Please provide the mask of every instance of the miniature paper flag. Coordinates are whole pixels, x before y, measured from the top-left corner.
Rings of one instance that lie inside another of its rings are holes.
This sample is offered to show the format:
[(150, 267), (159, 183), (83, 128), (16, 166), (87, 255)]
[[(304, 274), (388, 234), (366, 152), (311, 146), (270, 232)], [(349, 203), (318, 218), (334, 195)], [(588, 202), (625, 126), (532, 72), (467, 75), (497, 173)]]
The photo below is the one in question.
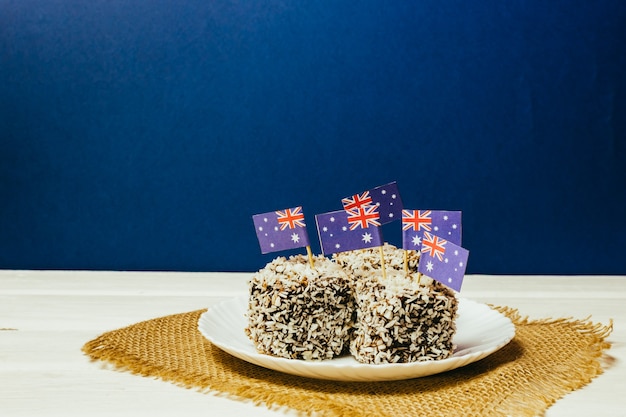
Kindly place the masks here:
[(429, 232), (424, 232), (424, 238), (422, 242), (421, 253), (418, 269), (418, 272), (430, 277), (459, 292), (464, 278), (469, 251)]
[(403, 248), (407, 250), (420, 250), (424, 232), (429, 232), (457, 245), (461, 246), (462, 230), (462, 211), (430, 210), (405, 210), (402, 211)]
[(347, 211), (365, 207), (369, 205), (376, 205), (380, 214), (380, 223), (385, 224), (400, 219), (403, 206), (396, 181), (368, 190), (360, 194), (356, 194), (342, 199), (343, 208)]
[(254, 215), (253, 220), (258, 240), (263, 254), (272, 252), (309, 246), (309, 240), (307, 231), (301, 206), (293, 208)]
[[(382, 246), (383, 242), (380, 227), (374, 224), (373, 220), (366, 221), (356, 220), (362, 217), (359, 211), (351, 211), (351, 213), (344, 210), (315, 215), (319, 238), (323, 254), (329, 254), (338, 252)], [(352, 216), (352, 223), (347, 220)], [(362, 223), (365, 227), (360, 227)], [(353, 229), (350, 227), (356, 225)]]

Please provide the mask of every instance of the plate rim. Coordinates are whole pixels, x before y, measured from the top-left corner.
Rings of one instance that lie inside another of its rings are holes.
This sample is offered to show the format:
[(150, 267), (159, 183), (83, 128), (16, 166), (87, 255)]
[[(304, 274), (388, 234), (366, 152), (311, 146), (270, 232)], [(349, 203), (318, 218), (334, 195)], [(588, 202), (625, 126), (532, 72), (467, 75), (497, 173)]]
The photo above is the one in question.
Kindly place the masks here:
[(462, 350), (479, 347), (485, 345), (484, 349), (460, 355), (456, 355), (459, 351), (455, 350), (452, 356), (439, 360), (403, 363), (365, 364), (359, 362), (348, 354), (338, 358), (315, 361), (308, 361), (297, 359), (291, 359), (264, 354), (257, 352), (252, 341), (247, 338), (242, 327), (241, 334), (249, 344), (249, 352), (215, 337), (209, 332), (206, 325), (213, 315), (231, 304), (236, 305), (241, 313), (244, 320), (248, 300), (247, 296), (236, 296), (221, 301), (211, 306), (199, 316), (197, 327), (202, 336), (223, 351), (244, 361), (269, 369), (294, 375), (325, 380), (363, 382), (402, 380), (428, 376), (463, 367), (486, 357), (492, 354), (508, 344), (514, 338), (516, 331), (515, 326), (509, 317), (485, 304), (459, 296), (459, 310), (462, 303), (465, 307), (472, 306), (487, 310), (498, 320), (503, 320), (503, 325), (508, 331), (499, 337), (496, 342), (490, 342), (469, 346)]

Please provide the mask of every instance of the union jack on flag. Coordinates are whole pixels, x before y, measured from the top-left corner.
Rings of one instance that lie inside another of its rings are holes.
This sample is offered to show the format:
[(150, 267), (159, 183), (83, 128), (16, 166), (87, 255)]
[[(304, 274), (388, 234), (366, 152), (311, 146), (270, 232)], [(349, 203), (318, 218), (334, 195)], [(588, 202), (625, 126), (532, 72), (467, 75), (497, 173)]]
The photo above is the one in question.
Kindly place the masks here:
[(356, 209), (360, 209), (361, 207), (368, 206), (373, 204), (371, 196), (369, 195), (369, 191), (366, 191), (361, 194), (356, 194), (350, 197), (343, 198), (342, 203), (345, 211), (350, 211)]
[(292, 209), (286, 209), (282, 211), (276, 211), (277, 220), (280, 225), (280, 231), (284, 230), (288, 227), (293, 230), (296, 226), (301, 227), (305, 227), (304, 219), (304, 215), (302, 212), (302, 207), (297, 207)]
[(439, 260), (442, 261), (446, 250), (445, 246), (448, 242), (444, 239), (426, 232), (424, 232), (424, 239), (423, 237), (421, 252), (424, 253), (428, 253), (430, 257), (435, 257)]
[(297, 207), (253, 215), (253, 221), (262, 254), (279, 251), (304, 247), (310, 245), (303, 212), (301, 207)]
[(407, 230), (420, 231), (420, 230), (431, 231), (431, 227), (432, 221), (431, 214), (432, 214), (431, 210), (402, 210), (402, 218), (403, 230)]
[(378, 211), (378, 206), (368, 206), (360, 208), (346, 211), (348, 214), (347, 221), (350, 226), (350, 230), (353, 230), (359, 227), (363, 229), (367, 228), (370, 226), (380, 226), (381, 224), (379, 220), (380, 219), (380, 215)]
[(424, 232), (424, 238), (418, 268), (419, 272), (434, 279), (447, 286), (457, 291), (460, 291), (464, 278), (469, 252), (465, 249), (428, 232)]

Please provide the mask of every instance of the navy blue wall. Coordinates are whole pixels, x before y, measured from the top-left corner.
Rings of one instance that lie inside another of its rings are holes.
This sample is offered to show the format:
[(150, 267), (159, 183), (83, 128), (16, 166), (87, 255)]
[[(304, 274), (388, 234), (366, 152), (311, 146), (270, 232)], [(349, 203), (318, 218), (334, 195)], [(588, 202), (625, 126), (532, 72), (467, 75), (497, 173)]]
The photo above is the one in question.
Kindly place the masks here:
[[(136, 269), (147, 270), (255, 270), (276, 255), (260, 255), (250, 215), (302, 204), (314, 238), (314, 214), (339, 209), (341, 197), (397, 179), (406, 207), (464, 210), (464, 246), (470, 250), (469, 273), (626, 273), (626, 3), (622, 1), (525, 0), (489, 1), (288, 1), (0, 0), (0, 268)], [(385, 228), (387, 240), (399, 244), (398, 224)]]

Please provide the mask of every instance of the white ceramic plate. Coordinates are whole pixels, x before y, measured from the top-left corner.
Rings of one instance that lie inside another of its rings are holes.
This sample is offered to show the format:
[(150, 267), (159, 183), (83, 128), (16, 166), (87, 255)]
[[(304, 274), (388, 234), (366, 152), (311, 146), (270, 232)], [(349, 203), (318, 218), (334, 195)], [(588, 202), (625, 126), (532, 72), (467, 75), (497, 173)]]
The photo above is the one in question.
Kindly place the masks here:
[(485, 305), (466, 299), (460, 299), (457, 323), (457, 332), (453, 340), (457, 347), (452, 357), (442, 360), (401, 364), (361, 364), (349, 355), (330, 360), (316, 361), (297, 360), (275, 357), (258, 353), (253, 344), (244, 333), (247, 322), (245, 315), (247, 307), (247, 298), (234, 298), (213, 306), (200, 316), (198, 325), (199, 331), (212, 343), (235, 357), (263, 367), (295, 375), (320, 379), (343, 381), (386, 381), (416, 378), (435, 374), (461, 367), (484, 358), (507, 344), (515, 336), (515, 327), (509, 319)]

